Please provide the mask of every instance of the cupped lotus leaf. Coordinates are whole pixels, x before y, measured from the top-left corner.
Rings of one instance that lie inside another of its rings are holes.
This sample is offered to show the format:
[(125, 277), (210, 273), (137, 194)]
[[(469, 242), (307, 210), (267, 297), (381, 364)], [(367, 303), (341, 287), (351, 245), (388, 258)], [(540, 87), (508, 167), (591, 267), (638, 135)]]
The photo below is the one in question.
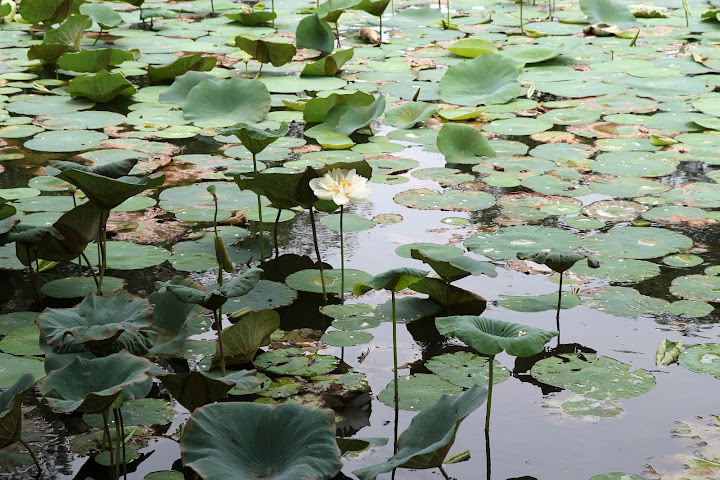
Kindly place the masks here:
[(468, 191), (448, 190), (440, 193), (427, 189), (418, 189), (408, 190), (395, 195), (394, 201), (399, 204), (411, 208), (426, 210), (461, 211), (476, 211), (488, 209), (495, 204), (495, 200), (493, 196), (485, 192), (477, 191)]
[(258, 26), (276, 19), (277, 17), (277, 13), (270, 11), (264, 11), (260, 10), (258, 11), (245, 11), (235, 14), (227, 14), (226, 16), (230, 19), (249, 26)]
[(194, 122), (211, 121), (224, 123), (230, 125), (240, 122), (244, 122), (250, 124), (259, 122), (264, 119), (270, 109), (270, 94), (263, 83), (257, 80), (232, 78), (218, 81), (210, 80), (202, 81), (190, 90), (183, 105), (183, 113), (186, 119)]
[(327, 374), (334, 370), (339, 364), (339, 359), (333, 356), (310, 353), (303, 351), (298, 348), (285, 348), (281, 349), (271, 350), (260, 355), (256, 358), (254, 362), (257, 368), (276, 375), (285, 375), (307, 377)]
[(582, 259), (586, 259), (588, 267), (593, 268), (599, 268), (600, 263), (592, 257), (582, 254), (574, 252), (550, 250), (530, 253), (526, 253), (518, 252), (517, 258), (523, 260), (528, 260), (540, 264), (546, 265), (556, 272), (559, 273), (565, 272)]
[(438, 106), (423, 102), (407, 102), (397, 107), (393, 108), (387, 111), (385, 117), (385, 124), (401, 129), (409, 129), (414, 127), (416, 123), (424, 121), (428, 119), (438, 112)]
[(87, 15), (103, 29), (107, 30), (118, 26), (123, 23), (123, 18), (111, 7), (107, 5), (97, 4), (88, 4), (90, 3), (80, 5), (79, 10), (83, 15)]
[(656, 227), (623, 227), (616, 228), (605, 234), (596, 234), (584, 238), (582, 242), (584, 248), (604, 255), (640, 259), (654, 258), (678, 252), (692, 247), (693, 243), (691, 239), (679, 233)]
[[(350, 48), (345, 50), (339, 50), (334, 53), (312, 63), (306, 65), (302, 70), (301, 75), (308, 76), (334, 76), (339, 72), (343, 65), (353, 58), (354, 49)], [(353, 2), (357, 0), (349, 0)]]
[[(218, 480), (229, 478), (240, 480), (257, 480), (270, 477), (279, 480), (292, 480), (305, 479), (328, 480), (334, 477), (341, 469), (340, 451), (335, 440), (335, 418), (333, 412), (290, 404), (271, 406), (252, 403), (218, 403), (196, 410), (187, 422), (181, 441), (181, 453), (184, 465), (193, 469), (205, 480)], [(218, 446), (217, 438), (229, 439)]]
[(140, 179), (128, 176), (115, 179), (92, 173), (73, 169), (61, 172), (57, 177), (74, 185), (81, 190), (92, 201), (106, 210), (111, 210), (130, 198), (147, 190), (162, 186), (166, 177), (162, 175)]
[[(180, 301), (172, 292), (167, 291), (166, 283), (157, 283), (155, 292), (150, 295), (148, 300), (153, 307), (153, 321), (150, 329), (157, 333), (157, 339), (154, 346), (149, 350), (149, 355), (165, 358), (173, 358), (180, 353), (189, 333), (188, 326), (188, 321), (199, 312), (199, 306)], [(173, 277), (168, 283), (189, 286), (195, 284), (190, 280), (180, 277)]]
[(373, 16), (379, 17), (383, 14), (391, 0), (363, 0), (353, 9), (364, 11), (368, 13)]
[(543, 62), (553, 59), (560, 55), (565, 48), (563, 44), (558, 45), (523, 45), (507, 48), (499, 53), (503, 56), (519, 64), (531, 64)]
[(320, 340), (327, 345), (337, 347), (347, 347), (366, 344), (372, 341), (374, 337), (371, 333), (367, 332), (351, 330), (340, 330), (336, 331), (325, 332)]
[(38, 321), (42, 339), (55, 350), (62, 350), (64, 345), (67, 341), (66, 337), (71, 336), (77, 342), (84, 345), (91, 350), (98, 350), (106, 348), (118, 339), (123, 332), (134, 333), (147, 328), (151, 325), (153, 318), (153, 309), (147, 300), (124, 293), (120, 293), (109, 296), (97, 296), (92, 293), (77, 306), (69, 309), (47, 309), (40, 314)]
[[(444, 380), (467, 389), (475, 385), (486, 387), (489, 382), (489, 365), (488, 358), (480, 356), (470, 352), (458, 352), (445, 354), (432, 357), (426, 364), (427, 368)], [(501, 366), (497, 360), (493, 360), (493, 384), (497, 384), (507, 380), (510, 376), (510, 372), (506, 368)]]
[[(349, 135), (362, 128), (366, 127), (382, 115), (385, 110), (386, 101), (384, 96), (380, 96), (367, 106), (353, 106), (346, 104), (333, 106), (328, 112), (324, 123), (313, 128), (323, 127), (334, 132)], [(308, 135), (309, 130), (305, 132)]]
[(119, 96), (130, 96), (136, 94), (136, 88), (121, 73), (110, 73), (105, 70), (101, 70), (94, 75), (84, 76), (79, 76), (71, 80), (67, 90), (70, 95), (74, 97), (84, 97), (100, 103), (107, 103)]
[(437, 148), (445, 157), (446, 163), (455, 164), (475, 164), (481, 162), (477, 156), (486, 156), (495, 157), (496, 153), (483, 134), (474, 128), (468, 125), (449, 123), (443, 125), (438, 134), (437, 141)]
[(472, 59), (486, 53), (498, 53), (499, 49), (494, 45), (486, 40), (478, 39), (474, 39), (466, 39), (460, 40), (450, 45), (448, 49), (450, 52), (458, 56)]
[[(507, 309), (520, 312), (538, 312), (552, 310), (556, 310), (558, 303), (558, 297), (557, 293), (535, 296), (510, 296), (498, 301), (498, 305)], [(574, 308), (580, 304), (580, 298), (569, 292), (562, 292), (561, 308), (564, 309)]]
[(555, 331), (548, 331), (529, 326), (484, 317), (465, 315), (440, 317), (434, 321), (440, 334), (456, 337), (474, 350), (484, 355), (495, 355), (503, 351), (513, 356), (524, 357), (533, 355), (542, 351), (546, 343), (559, 333)]
[(334, 39), (332, 30), (328, 23), (320, 18), (317, 13), (305, 17), (298, 22), (296, 32), (296, 43), (298, 48), (308, 48), (320, 51), (324, 56), (333, 53), (334, 43)]
[(711, 375), (720, 379), (720, 344), (714, 343), (695, 345), (687, 348), (681, 352), (678, 359), (678, 363), (692, 372)]
[(410, 285), (409, 288), (417, 292), (427, 294), (433, 300), (439, 304), (448, 308), (452, 308), (455, 313), (467, 313), (480, 314), (486, 309), (486, 300), (481, 296), (461, 288), (457, 287), (437, 278), (426, 277)]
[(358, 91), (351, 93), (333, 93), (325, 97), (318, 97), (310, 99), (305, 105), (303, 112), (303, 119), (309, 123), (316, 123), (323, 122), (326, 118), (329, 111), (336, 105), (369, 106), (375, 101), (375, 97), (367, 93)]
[[(506, 103), (521, 94), (522, 89), (517, 79), (519, 72), (515, 63), (511, 60), (498, 55), (486, 53), (475, 58), (450, 67), (439, 82), (441, 99), (446, 102), (463, 106), (492, 105)], [(467, 82), (469, 78), (475, 79), (471, 82)]]
[(22, 403), (36, 381), (31, 373), (25, 373), (13, 384), (5, 390), (0, 393), (0, 449), (9, 446), (20, 440), (22, 420)]
[(388, 473), (397, 467), (418, 468), (435, 468), (441, 466), (454, 442), (460, 423), (483, 404), (487, 397), (487, 391), (484, 387), (474, 386), (459, 395), (444, 395), (434, 404), (425, 409), (413, 418), (409, 426), (400, 436), (397, 443), (397, 453), (387, 461), (380, 464), (364, 468), (353, 472), (360, 480), (373, 480), (383, 473)]
[(647, 371), (642, 369), (630, 371), (630, 366), (609, 357), (598, 357), (594, 354), (585, 354), (563, 354), (542, 359), (533, 365), (531, 373), (534, 378), (544, 383), (566, 389), (589, 398), (604, 400), (614, 400), (638, 396), (647, 392), (655, 386), (655, 377)]
[[(423, 374), (415, 374), (417, 375), (404, 376), (399, 378), (398, 389), (398, 396), (399, 400), (398, 407), (403, 410), (420, 411), (432, 406), (444, 395), (456, 395), (462, 392), (462, 388), (446, 381), (435, 375)], [(389, 406), (394, 407), (395, 403), (395, 389), (394, 382), (390, 382), (387, 386), (378, 396), (378, 400)]]
[(588, 19), (588, 23), (592, 24), (603, 23), (603, 24), (616, 25), (621, 28), (628, 28), (636, 25), (637, 21), (631, 11), (624, 5), (614, 0), (580, 0), (579, 5), (583, 13), (587, 15)]
[(585, 305), (618, 317), (635, 318), (645, 315), (659, 315), (668, 309), (669, 303), (665, 300), (643, 295), (636, 290), (628, 287), (609, 286), (596, 291), (589, 295), (580, 294), (589, 297), (582, 302)]
[(660, 274), (660, 269), (658, 265), (647, 261), (615, 257), (610, 257), (604, 256), (598, 258), (600, 264), (598, 268), (591, 268), (586, 261), (580, 260), (576, 265), (571, 268), (571, 272), (581, 275), (607, 279), (612, 281), (627, 282), (636, 282), (648, 279), (656, 276)]
[(224, 378), (212, 378), (203, 372), (197, 371), (192, 371), (188, 373), (181, 373), (158, 376), (161, 382), (177, 401), (191, 412), (195, 409), (221, 399), (235, 386), (234, 382)]
[(337, 23), (341, 14), (346, 10), (351, 9), (360, 3), (360, 0), (328, 0), (319, 5), (317, 10), (317, 14), (320, 19), (332, 23)]
[(182, 302), (194, 304), (213, 310), (220, 308), (229, 298), (243, 296), (252, 290), (259, 280), (262, 270), (258, 268), (252, 268), (250, 269), (214, 290), (206, 292), (198, 285), (189, 286), (177, 284), (169, 284), (165, 287)]
[(32, 374), (35, 378), (41, 378), (45, 376), (44, 360), (36, 357), (19, 357), (4, 353), (0, 353), (0, 388), (4, 389), (10, 387), (21, 379), (24, 374), (28, 373)]
[(286, 64), (291, 61), (296, 52), (295, 46), (289, 43), (285, 43), (267, 40), (262, 39), (253, 35), (238, 35), (235, 39), (235, 45), (242, 50), (249, 54), (258, 61), (262, 63), (271, 63), (274, 67), (279, 67)]
[[(438, 303), (431, 299), (426, 299), (412, 296), (414, 297), (402, 297), (396, 300), (395, 305), (395, 321), (398, 323), (408, 323), (437, 314), (442, 308)], [(375, 317), (387, 322), (393, 321), (392, 302), (389, 301), (377, 306), (375, 312)]]
[(183, 105), (190, 91), (204, 80), (217, 81), (216, 77), (209, 74), (192, 70), (191, 70), (175, 78), (171, 86), (164, 90), (159, 94), (158, 99), (161, 103), (165, 103)]
[(674, 342), (664, 339), (660, 344), (656, 352), (656, 366), (668, 366), (676, 362), (682, 349), (683, 341)]
[(168, 82), (192, 70), (201, 72), (210, 70), (215, 67), (217, 60), (215, 57), (203, 57), (199, 54), (193, 54), (180, 57), (171, 62), (164, 65), (157, 66), (151, 65), (148, 68), (148, 74), (152, 83)]
[(353, 287), (353, 293), (358, 296), (373, 290), (389, 290), (394, 292), (398, 292), (407, 288), (412, 284), (427, 276), (429, 272), (412, 268), (403, 267), (390, 270), (361, 282), (355, 283)]
[(720, 302), (720, 277), (708, 275), (689, 275), (674, 278), (670, 287), (670, 292), (674, 295), (685, 299), (692, 300), (712, 302)]
[(309, 181), (318, 176), (312, 168), (308, 168), (304, 171), (296, 173), (250, 173), (235, 177), (235, 181), (241, 190), (250, 190), (257, 194), (264, 195), (270, 200), (275, 208), (282, 209), (288, 209), (298, 206), (308, 208), (315, 203), (316, 198), (309, 186)]
[[(252, 362), (259, 347), (268, 343), (270, 339), (270, 335), (280, 327), (280, 315), (273, 310), (263, 310), (244, 315), (231, 326), (223, 330), (221, 334), (223, 340), (225, 361), (227, 365), (245, 364)], [(215, 357), (219, 359), (220, 352), (218, 343)]]
[(121, 352), (104, 357), (88, 359), (77, 357), (65, 367), (52, 371), (41, 385), (41, 393), (47, 400), (52, 407), (63, 412), (79, 411), (89, 413), (101, 412), (107, 410), (124, 389), (146, 382), (150, 377), (149, 373), (152, 364), (149, 360), (135, 356), (127, 352)]
[(505, 228), (494, 234), (490, 233), (483, 233), (468, 238), (465, 242), (465, 247), (476, 253), (492, 258), (509, 260), (516, 258), (517, 253), (533, 251), (534, 252), (548, 252), (552, 250), (570, 251), (580, 247), (580, 240), (574, 235), (568, 232), (553, 228), (541, 226), (515, 226)]
[[(58, 60), (57, 64), (60, 69), (78, 72), (96, 73), (110, 66), (116, 66), (126, 61), (135, 61), (132, 53), (123, 50), (112, 48), (104, 48), (106, 49), (88, 50), (80, 52), (70, 52), (66, 53)], [(101, 5), (94, 5), (100, 8)]]
[(62, 22), (67, 17), (68, 13), (77, 13), (81, 2), (69, 0), (52, 0), (40, 1), (36, 0), (23, 3), (21, 1), (18, 12), (24, 20), (33, 24), (43, 23), (49, 25)]
[(275, 130), (269, 129), (262, 129), (256, 128), (245, 123), (239, 123), (219, 132), (220, 135), (227, 136), (235, 135), (240, 140), (244, 147), (253, 154), (257, 154), (263, 151), (269, 145), (287, 134), (290, 128), (286, 122), (282, 122), (279, 128)]
[(485, 274), (491, 277), (498, 276), (494, 268), (491, 264), (479, 261), (469, 257), (461, 256), (449, 259), (442, 258), (441, 256), (434, 255), (432, 250), (419, 248), (421, 249), (410, 249), (411, 257), (420, 260), (428, 265), (445, 281), (449, 283), (471, 275)]
[(76, 170), (103, 176), (115, 179), (129, 175), (131, 171), (139, 161), (138, 158), (123, 158), (121, 160), (90, 166), (68, 161), (50, 161), (49, 166), (59, 171)]
[[(322, 282), (320, 270), (314, 269), (304, 269), (290, 275), (285, 279), (285, 283), (290, 287), (299, 291), (305, 291), (315, 293), (322, 293)], [(325, 282), (326, 292), (331, 293), (340, 293), (341, 285), (341, 269), (324, 269), (323, 274)], [(358, 270), (346, 268), (344, 272), (345, 276), (344, 280), (345, 292), (351, 292), (354, 284), (358, 282), (363, 282), (372, 277), (368, 273)]]

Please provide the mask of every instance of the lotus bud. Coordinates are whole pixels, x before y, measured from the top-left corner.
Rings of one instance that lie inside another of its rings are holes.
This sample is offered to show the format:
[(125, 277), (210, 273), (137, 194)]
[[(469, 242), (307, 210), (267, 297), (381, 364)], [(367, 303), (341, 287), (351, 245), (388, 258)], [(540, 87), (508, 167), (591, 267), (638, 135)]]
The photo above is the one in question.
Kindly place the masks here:
[(209, 185), (207, 188), (208, 193), (209, 193), (214, 196), (216, 196), (216, 186), (214, 185)]

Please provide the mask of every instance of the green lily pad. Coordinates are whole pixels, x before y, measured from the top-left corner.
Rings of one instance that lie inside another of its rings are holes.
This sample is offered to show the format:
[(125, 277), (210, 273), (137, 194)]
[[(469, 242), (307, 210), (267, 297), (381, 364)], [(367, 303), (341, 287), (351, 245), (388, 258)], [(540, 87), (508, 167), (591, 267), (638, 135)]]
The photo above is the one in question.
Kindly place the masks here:
[[(445, 102), (463, 106), (493, 105), (505, 103), (520, 95), (522, 89), (517, 79), (519, 73), (513, 61), (498, 55), (486, 53), (464, 62), (450, 67), (439, 82), (441, 99)], [(468, 82), (467, 78), (474, 78), (474, 82)]]
[(668, 202), (680, 205), (691, 206), (701, 208), (720, 208), (720, 186), (716, 183), (696, 182), (698, 183), (690, 183), (679, 187), (673, 188), (664, 195)]
[(681, 267), (691, 267), (696, 266), (702, 264), (704, 260), (700, 257), (695, 255), (689, 254), (676, 254), (663, 258), (663, 263), (670, 266)]
[(464, 39), (456, 42), (447, 47), (450, 52), (458, 56), (468, 58), (475, 58), (486, 53), (498, 53), (498, 48), (491, 43), (485, 40), (472, 38), (470, 39)]
[(321, 375), (329, 373), (335, 369), (339, 363), (339, 359), (333, 356), (305, 352), (297, 348), (288, 348), (286, 349), (271, 350), (260, 355), (254, 360), (255, 366), (260, 369), (277, 375), (306, 376), (312, 376)]
[(270, 96), (266, 88), (261, 81), (236, 78), (217, 81), (209, 80), (203, 81), (189, 91), (183, 106), (183, 112), (186, 119), (195, 122), (212, 121), (215, 126), (230, 126), (239, 122), (256, 123), (264, 119), (270, 108)]
[(696, 222), (702, 223), (709, 220), (706, 211), (696, 207), (674, 206), (668, 206), (666, 207), (656, 207), (642, 214), (642, 217), (648, 220), (673, 224), (693, 224)]
[[(274, 407), (252, 403), (218, 403), (203, 407), (195, 411), (186, 424), (181, 444), (181, 453), (184, 464), (200, 474), (204, 478), (234, 478), (238, 480), (252, 480), (266, 476), (268, 471), (272, 471), (279, 478), (300, 478), (307, 475), (316, 478), (331, 478), (341, 469), (340, 452), (335, 440), (334, 415), (330, 411), (289, 404)], [(262, 436), (278, 439), (283, 437), (285, 446), (271, 441), (272, 446), (264, 445), (256, 440)], [(234, 442), (225, 442), (218, 448), (216, 444), (218, 438), (234, 438), (238, 444), (247, 445), (241, 449), (236, 448)], [(299, 437), (296, 432), (307, 432)]]
[(640, 294), (637, 290), (626, 287), (609, 286), (601, 289), (587, 296), (587, 299), (583, 301), (584, 305), (591, 307), (615, 316), (629, 318), (637, 318), (646, 315), (659, 315), (668, 309), (669, 302), (662, 299), (647, 296)]
[(541, 382), (570, 390), (585, 397), (602, 400), (629, 398), (644, 394), (654, 387), (655, 379), (653, 375), (645, 370), (641, 369), (630, 371), (630, 366), (608, 357), (597, 357), (593, 354), (563, 354), (539, 360), (531, 369), (532, 376)]
[(327, 332), (322, 336), (320, 340), (327, 345), (338, 347), (347, 347), (365, 344), (370, 342), (374, 339), (373, 335), (368, 332), (357, 331), (353, 330), (339, 330), (337, 331), (333, 331)]
[(402, 215), (389, 213), (387, 214), (379, 214), (373, 217), (372, 221), (377, 224), (384, 225), (388, 225), (400, 223), (403, 219)]
[(0, 315), (0, 336), (6, 335), (12, 331), (21, 328), (34, 325), (39, 313), (34, 312), (15, 312), (7, 314)]
[(332, 325), (335, 328), (341, 330), (363, 330), (378, 327), (381, 322), (379, 318), (366, 316), (354, 316), (352, 317), (344, 317), (333, 320)]
[(426, 210), (461, 211), (477, 211), (486, 209), (492, 207), (495, 203), (493, 196), (485, 192), (471, 191), (456, 191), (454, 190), (438, 193), (428, 189), (416, 189), (399, 193), (394, 197), (394, 201), (399, 204), (411, 208)]
[[(107, 244), (107, 268), (119, 270), (131, 270), (147, 268), (161, 264), (171, 256), (168, 250), (150, 245), (139, 245), (134, 243), (121, 241), (109, 241)], [(97, 250), (96, 246), (91, 244), (86, 248), (86, 255), (96, 255)]]
[(629, 198), (647, 195), (658, 195), (670, 190), (668, 186), (658, 182), (642, 178), (632, 177), (617, 177), (606, 179), (600, 179), (590, 183), (589, 188), (594, 192), (612, 197)]
[[(164, 425), (169, 423), (177, 415), (176, 411), (172, 409), (172, 404), (166, 400), (151, 398), (144, 398), (124, 402), (120, 409), (122, 413), (124, 426), (143, 426)], [(89, 425), (96, 428), (103, 428), (103, 422), (102, 415), (98, 414), (92, 414), (83, 416), (83, 421)], [(109, 421), (112, 429), (114, 426), (114, 421)]]
[(26, 327), (20, 328), (12, 331), (0, 340), (0, 351), (9, 354), (19, 356), (41, 356), (45, 353), (40, 349), (38, 340), (39, 338), (39, 329), (34, 324)]
[[(489, 381), (489, 370), (488, 359), (469, 352), (456, 352), (454, 353), (439, 355), (432, 358), (425, 364), (427, 368), (444, 380), (451, 383), (468, 389), (474, 385), (487, 386)], [(510, 373), (506, 368), (501, 366), (497, 360), (493, 360), (493, 384), (497, 384), (506, 380), (510, 377)]]
[(708, 275), (689, 275), (678, 277), (673, 280), (670, 286), (670, 293), (677, 296), (688, 300), (692, 300), (712, 302), (720, 302), (720, 277)]
[[(558, 295), (554, 293), (537, 296), (508, 296), (498, 302), (498, 305), (513, 311), (524, 312), (539, 312), (557, 309), (558, 299)], [(568, 292), (563, 292), (562, 295), (561, 309), (568, 309), (580, 305), (580, 298), (573, 294)]]
[(626, 227), (622, 228), (616, 228), (605, 234), (597, 234), (586, 237), (582, 242), (584, 248), (605, 255), (641, 259), (654, 258), (681, 251), (692, 247), (693, 243), (691, 239), (679, 233), (656, 227)]
[(325, 306), (320, 308), (321, 313), (335, 318), (370, 314), (374, 311), (374, 307), (370, 305), (362, 303), (352, 303), (354, 304), (332, 305)]
[[(96, 291), (97, 287), (92, 277), (69, 277), (50, 281), (41, 287), (42, 293), (50, 297), (57, 298), (83, 298), (92, 292)], [(124, 286), (125, 282), (123, 279), (109, 276), (105, 276), (103, 280), (103, 286), (102, 290), (105, 295), (117, 292)]]
[[(343, 232), (353, 232), (371, 229), (375, 226), (374, 222), (359, 215), (350, 213), (343, 213)], [(334, 214), (323, 217), (320, 221), (325, 226), (334, 231), (340, 231), (340, 214)]]
[(552, 45), (524, 45), (507, 48), (500, 52), (501, 55), (519, 64), (532, 64), (544, 62), (555, 58), (561, 54), (565, 47), (562, 43), (556, 46)]
[(269, 309), (274, 309), (289, 305), (298, 297), (295, 291), (284, 284), (267, 280), (260, 280), (253, 288), (250, 292), (240, 297), (229, 299), (223, 308), (227, 312), (249, 308), (254, 312)]
[[(287, 285), (296, 290), (317, 293), (322, 293), (322, 283), (320, 270), (310, 269), (299, 271), (288, 276), (285, 281)], [(326, 290), (329, 293), (340, 293), (341, 281), (341, 271), (338, 269), (325, 269), (323, 276), (325, 280)], [(345, 269), (345, 292), (351, 292), (355, 283), (367, 281), (371, 276), (365, 272), (359, 270), (349, 269)]]
[(9, 388), (15, 383), (26, 373), (32, 374), (36, 379), (40, 379), (45, 376), (44, 359), (35, 357), (18, 357), (0, 352), (0, 388)]
[(720, 379), (720, 344), (713, 343), (690, 346), (682, 351), (678, 359), (678, 363), (689, 370), (698, 373), (711, 375)]
[(667, 311), (674, 315), (691, 318), (701, 318), (708, 315), (714, 311), (714, 307), (708, 303), (688, 300), (681, 300), (672, 303), (668, 306)]
[(583, 214), (605, 222), (614, 222), (629, 221), (637, 217), (648, 210), (647, 206), (634, 201), (612, 200), (603, 200), (593, 203), (581, 209)]
[(73, 130), (69, 131), (47, 131), (39, 133), (29, 140), (24, 143), (24, 147), (33, 150), (43, 152), (73, 152), (85, 150), (97, 147), (109, 137), (103, 133), (90, 130)]
[[(407, 376), (399, 376), (398, 391), (399, 403), (398, 407), (403, 410), (410, 410), (419, 411), (429, 407), (439, 401), (442, 396), (447, 395), (459, 395), (462, 391), (461, 387), (450, 383), (435, 375), (423, 374)], [(379, 393), (377, 398), (383, 403), (394, 408), (394, 401), (395, 395), (394, 382), (391, 382), (384, 390)]]
[(647, 261), (624, 258), (603, 256), (598, 258), (600, 266), (597, 268), (590, 268), (584, 260), (578, 261), (571, 269), (572, 272), (580, 275), (601, 278), (607, 278), (608, 280), (622, 282), (637, 282), (652, 278), (660, 274), (660, 269), (658, 265)]
[(496, 259), (516, 259), (517, 253), (556, 250), (573, 250), (579, 247), (581, 241), (571, 233), (557, 229), (540, 226), (517, 226), (504, 228), (497, 233), (482, 233), (466, 239), (465, 245), (470, 251)]

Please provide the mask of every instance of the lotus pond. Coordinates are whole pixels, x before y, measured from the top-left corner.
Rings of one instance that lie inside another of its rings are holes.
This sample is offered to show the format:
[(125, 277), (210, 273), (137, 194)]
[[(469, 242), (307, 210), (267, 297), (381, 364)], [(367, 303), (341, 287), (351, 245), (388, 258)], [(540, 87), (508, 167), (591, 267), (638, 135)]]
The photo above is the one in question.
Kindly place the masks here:
[(718, 148), (720, 144), (720, 1), (533, 0), (330, 0), (323, 2), (240, 3), (226, 0), (94, 2), (63, 0), (4, 0), (0, 6), (0, 418), (0, 479), (184, 479), (479, 478), (507, 480), (706, 480), (720, 478), (720, 350), (715, 305), (720, 299)]

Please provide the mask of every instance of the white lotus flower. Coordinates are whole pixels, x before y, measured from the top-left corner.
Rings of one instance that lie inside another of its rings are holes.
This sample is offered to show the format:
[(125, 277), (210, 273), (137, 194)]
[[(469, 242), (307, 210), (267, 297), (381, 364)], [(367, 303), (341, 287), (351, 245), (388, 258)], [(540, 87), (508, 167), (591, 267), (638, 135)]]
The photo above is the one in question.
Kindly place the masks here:
[(310, 180), (309, 184), (315, 194), (319, 199), (326, 200), (331, 200), (339, 206), (350, 204), (369, 203), (371, 192), (367, 185), (367, 179), (357, 174), (355, 169), (349, 171), (336, 168), (327, 173), (322, 177)]

